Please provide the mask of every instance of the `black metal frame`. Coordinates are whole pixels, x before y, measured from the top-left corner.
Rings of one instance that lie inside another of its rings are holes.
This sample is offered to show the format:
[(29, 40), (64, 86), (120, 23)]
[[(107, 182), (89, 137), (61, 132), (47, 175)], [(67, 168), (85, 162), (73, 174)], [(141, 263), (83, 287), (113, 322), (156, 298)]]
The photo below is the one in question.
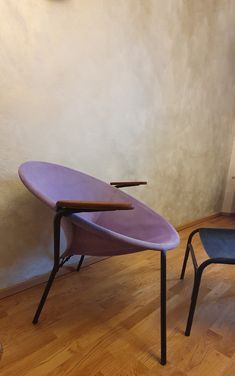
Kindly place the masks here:
[(77, 272), (79, 272), (84, 260), (85, 256), (86, 255), (81, 255), (79, 262), (77, 266), (77, 270), (76, 268)]
[(166, 253), (163, 251), (161, 251), (161, 283), (160, 287), (161, 291), (161, 297), (160, 295), (161, 301), (161, 306), (160, 310), (161, 320), (161, 357), (160, 364), (165, 365), (167, 361), (167, 341), (166, 334), (167, 330), (166, 319)]
[[(58, 271), (70, 257), (60, 256), (60, 235), (61, 221), (62, 217), (70, 215), (76, 212), (81, 212), (76, 210), (68, 209), (64, 209), (58, 208), (54, 218), (54, 265), (45, 288), (37, 309), (33, 319), (33, 324), (37, 324), (42, 310), (46, 301), (48, 295), (51, 288), (56, 275)], [(167, 361), (167, 350), (166, 327), (166, 253), (163, 251), (161, 251), (161, 284), (160, 288), (161, 292), (161, 301), (160, 305), (161, 319), (161, 357), (160, 364), (165, 365)], [(82, 264), (85, 256), (82, 255), (78, 264), (77, 271), (79, 271)]]
[(194, 270), (194, 284), (192, 292), (191, 301), (185, 333), (185, 336), (189, 336), (191, 332), (192, 325), (198, 296), (202, 275), (203, 272), (206, 267), (212, 264), (235, 264), (235, 259), (231, 258), (232, 259), (224, 258), (210, 258), (201, 263), (198, 267), (198, 265), (192, 243), (193, 238), (195, 234), (199, 232), (201, 228), (199, 228), (191, 232), (188, 239), (182, 268), (180, 279), (182, 280), (184, 279), (189, 253), (191, 254)]
[[(71, 256), (60, 256), (60, 235), (61, 221), (62, 217), (70, 215), (79, 211), (64, 208), (64, 209), (58, 208), (54, 217), (53, 227), (54, 237), (54, 264), (50, 275), (42, 296), (32, 322), (33, 324), (37, 324), (42, 310), (45, 303), (53, 282), (57, 273), (62, 266), (69, 260)], [(79, 271), (83, 262), (85, 255), (81, 255), (79, 263), (77, 267), (77, 271)]]
[[(160, 309), (161, 331), (161, 356), (160, 363), (164, 366), (167, 362), (167, 341), (166, 334), (167, 330), (166, 319), (166, 253), (163, 251), (161, 251), (161, 276), (160, 291), (161, 289), (160, 296), (161, 301), (160, 305)], [(145, 181), (137, 181), (135, 182), (111, 182), (110, 185), (112, 185), (119, 189), (120, 188), (129, 187), (134, 186), (145, 185), (148, 183)]]

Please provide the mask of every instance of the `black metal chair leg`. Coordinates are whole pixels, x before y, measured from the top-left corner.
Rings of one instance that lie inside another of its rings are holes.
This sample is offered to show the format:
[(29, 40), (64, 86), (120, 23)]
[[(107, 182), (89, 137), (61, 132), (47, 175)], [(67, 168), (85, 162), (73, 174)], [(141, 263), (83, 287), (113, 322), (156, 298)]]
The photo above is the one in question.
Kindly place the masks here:
[(80, 269), (84, 260), (85, 256), (83, 254), (80, 258), (77, 268), (77, 272), (79, 272)]
[(184, 280), (182, 279), (184, 279), (187, 263), (190, 251), (190, 247), (192, 240), (193, 236), (198, 232), (199, 232), (199, 229), (195, 229), (197, 230), (193, 230), (190, 234), (188, 238), (187, 244), (185, 252), (185, 254), (183, 263), (180, 279)]
[(187, 324), (185, 332), (185, 336), (189, 336), (191, 332), (192, 324), (196, 306), (199, 289), (201, 280), (202, 273), (202, 269), (198, 269), (195, 273), (195, 277), (192, 295), (190, 308), (188, 318)]
[(61, 219), (63, 215), (63, 211), (58, 210), (54, 218), (54, 265), (49, 278), (43, 294), (32, 322), (33, 324), (37, 324), (40, 315), (46, 300), (51, 287), (55, 277), (60, 267), (60, 227)]
[(161, 255), (161, 365), (165, 365), (167, 361), (167, 346), (166, 341), (167, 343), (166, 336), (166, 254), (162, 250)]
[(185, 272), (186, 268), (189, 255), (190, 250), (189, 245), (189, 243), (187, 243), (186, 250), (185, 249), (185, 253), (182, 269), (180, 279), (183, 280), (185, 275)]
[(58, 268), (54, 267), (52, 270), (48, 281), (43, 294), (42, 296), (36, 312), (34, 318), (32, 322), (33, 324), (37, 324), (42, 310), (48, 295), (53, 282), (55, 277), (58, 270)]

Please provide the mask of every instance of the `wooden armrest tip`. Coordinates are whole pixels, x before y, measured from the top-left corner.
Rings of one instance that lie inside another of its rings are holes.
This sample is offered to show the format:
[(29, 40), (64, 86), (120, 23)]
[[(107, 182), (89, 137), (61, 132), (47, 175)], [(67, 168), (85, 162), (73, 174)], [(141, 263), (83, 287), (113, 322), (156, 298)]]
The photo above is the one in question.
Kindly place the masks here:
[(115, 182), (110, 182), (110, 185), (115, 186), (117, 188), (132, 187), (134, 186), (147, 185), (147, 181), (113, 181)]

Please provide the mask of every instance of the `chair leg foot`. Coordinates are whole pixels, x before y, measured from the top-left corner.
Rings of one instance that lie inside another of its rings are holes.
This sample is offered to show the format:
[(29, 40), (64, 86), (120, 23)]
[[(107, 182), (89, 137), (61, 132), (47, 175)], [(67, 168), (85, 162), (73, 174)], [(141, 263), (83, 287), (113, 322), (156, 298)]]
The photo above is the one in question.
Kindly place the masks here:
[(80, 258), (77, 268), (77, 272), (79, 272), (85, 257), (85, 255), (82, 255)]
[(32, 322), (35, 326), (37, 324), (42, 310), (45, 303), (51, 287), (55, 277), (58, 270), (59, 269), (54, 267), (51, 272), (50, 276), (44, 291), (39, 304), (36, 312)]
[(167, 362), (167, 349), (166, 328), (166, 254), (163, 252), (161, 252), (161, 362), (160, 360), (161, 365), (165, 365)]
[(165, 359), (161, 357), (160, 363), (162, 366), (166, 365), (167, 362), (166, 359)]

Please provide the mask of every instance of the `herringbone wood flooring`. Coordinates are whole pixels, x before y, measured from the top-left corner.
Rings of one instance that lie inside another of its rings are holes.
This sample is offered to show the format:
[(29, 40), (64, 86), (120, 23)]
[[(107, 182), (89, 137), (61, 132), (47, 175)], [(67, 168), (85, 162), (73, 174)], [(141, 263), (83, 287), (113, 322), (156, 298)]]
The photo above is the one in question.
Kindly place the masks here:
[[(193, 269), (190, 261), (184, 282), (179, 280), (179, 276), (187, 237), (193, 227), (180, 232), (181, 238), (181, 245), (177, 250), (168, 252), (167, 284), (168, 298), (168, 364), (164, 367), (159, 364), (160, 345), (159, 326), (159, 272), (160, 258), (157, 252), (145, 252), (110, 258), (84, 268), (78, 273), (74, 272), (56, 280), (38, 325), (33, 327), (31, 320), (44, 286), (38, 286), (4, 299), (0, 301), (0, 340), (3, 346), (3, 354), (0, 363), (0, 376), (11, 376), (119, 376), (144, 375), (192, 376), (199, 375), (228, 376), (235, 375), (235, 266), (210, 266), (204, 274), (191, 336), (186, 338), (183, 334), (186, 322), (193, 280)], [(203, 226), (235, 227), (235, 220), (231, 218), (219, 217), (210, 221), (204, 222)], [(198, 241), (196, 251), (200, 260), (205, 256)]]

